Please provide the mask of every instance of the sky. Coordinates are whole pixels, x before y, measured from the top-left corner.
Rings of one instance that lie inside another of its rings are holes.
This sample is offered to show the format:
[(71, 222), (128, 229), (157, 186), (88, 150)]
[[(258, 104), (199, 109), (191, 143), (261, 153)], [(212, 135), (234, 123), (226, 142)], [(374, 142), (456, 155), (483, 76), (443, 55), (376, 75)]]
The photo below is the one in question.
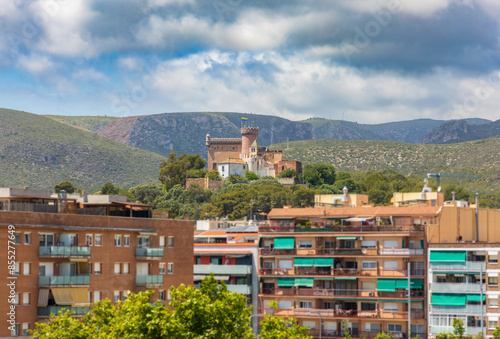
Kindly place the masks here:
[(122, 117), (170, 112), (219, 111), (275, 115), (294, 120), (316, 117), (365, 123), (377, 123), (425, 118), (440, 119), (457, 119), (477, 117), (493, 120), (500, 120), (500, 1), (496, 0), (286, 0), (8, 0), (0, 5), (0, 107), (40, 114), (75, 115), (104, 115)]

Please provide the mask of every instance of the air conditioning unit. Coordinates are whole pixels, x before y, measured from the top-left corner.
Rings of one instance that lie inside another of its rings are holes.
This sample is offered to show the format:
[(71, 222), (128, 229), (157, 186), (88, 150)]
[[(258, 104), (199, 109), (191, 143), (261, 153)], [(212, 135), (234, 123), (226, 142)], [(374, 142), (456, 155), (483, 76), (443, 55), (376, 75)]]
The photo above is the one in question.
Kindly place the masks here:
[(374, 292), (370, 292), (369, 295), (371, 297), (372, 297), (376, 294)]
[(403, 258), (404, 263), (405, 262), (408, 262), (409, 260), (409, 258)]

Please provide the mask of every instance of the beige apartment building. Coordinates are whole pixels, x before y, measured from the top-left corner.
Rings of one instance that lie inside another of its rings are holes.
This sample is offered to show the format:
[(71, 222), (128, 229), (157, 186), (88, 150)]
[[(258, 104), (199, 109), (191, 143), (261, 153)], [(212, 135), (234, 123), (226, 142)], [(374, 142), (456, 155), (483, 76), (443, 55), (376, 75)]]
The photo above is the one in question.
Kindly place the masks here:
[[(3, 248), (0, 257), (4, 264), (1, 269), (0, 296), (0, 313), (13, 320), (12, 325), (5, 321), (0, 328), (0, 339), (26, 335), (28, 330), (34, 328), (35, 322), (47, 320), (50, 314), (56, 314), (63, 308), (72, 311), (76, 317), (86, 314), (91, 303), (102, 299), (123, 300), (129, 292), (155, 290), (151, 301), (168, 301), (168, 291), (171, 286), (189, 285), (193, 284), (193, 240), (194, 224), (190, 221), (155, 219), (149, 218), (144, 205), (109, 201), (107, 206), (102, 201), (94, 212), (113, 211), (115, 215), (128, 216), (90, 215), (92, 208), (83, 211), (77, 206), (75, 210), (86, 214), (73, 214), (74, 209), (60, 209), (62, 200), (66, 208), (71, 199), (49, 197), (28, 197), (16, 194), (8, 199), (4, 197), (0, 214), (0, 242)], [(45, 211), (41, 212), (26, 212), (19, 209)], [(14, 263), (10, 268), (7, 264), (8, 259)], [(6, 247), (11, 239), (11, 248)]]

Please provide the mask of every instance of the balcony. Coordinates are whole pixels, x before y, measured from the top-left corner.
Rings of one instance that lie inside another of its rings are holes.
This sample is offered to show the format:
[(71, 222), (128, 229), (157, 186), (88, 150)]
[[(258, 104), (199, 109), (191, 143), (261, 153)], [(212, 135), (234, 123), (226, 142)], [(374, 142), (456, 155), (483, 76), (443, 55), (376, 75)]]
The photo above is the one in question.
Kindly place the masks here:
[[(453, 333), (454, 329), (452, 326), (431, 326), (431, 333), (434, 334), (442, 333), (446, 332)], [(467, 326), (464, 334), (469, 335), (476, 335), (481, 332), (481, 327), (477, 327)], [(488, 328), (484, 328), (484, 332), (486, 333)]]
[[(309, 288), (263, 288), (260, 294), (280, 296), (315, 296), (322, 297), (326, 296), (333, 297), (343, 297), (347, 296), (352, 297), (362, 297), (364, 298), (369, 297), (377, 298), (378, 301), (384, 301), (378, 298), (402, 298), (407, 299), (408, 297), (407, 291), (385, 292), (378, 292), (375, 290), (357, 290), (335, 289)], [(412, 291), (412, 298), (424, 298), (424, 291)]]
[(342, 226), (329, 226), (324, 224), (319, 226), (306, 227), (286, 226), (259, 226), (259, 233), (398, 233), (416, 235), (423, 234), (425, 226), (404, 225), (398, 226), (386, 225), (388, 226), (352, 226), (348, 225)]
[(90, 307), (81, 307), (61, 306), (50, 306), (46, 307), (38, 307), (37, 312), (38, 316), (43, 318), (47, 318), (52, 314), (57, 315), (60, 311), (64, 312), (68, 311), (71, 313), (73, 313), (72, 316), (83, 316), (87, 314), (90, 310)]
[[(294, 268), (264, 268), (260, 270), (260, 275), (269, 275), (286, 276), (295, 275), (318, 276), (370, 276), (377, 277), (375, 276), (386, 277), (408, 277), (408, 270), (396, 270), (372, 269), (358, 269), (342, 268), (338, 269), (324, 268), (317, 268), (313, 267), (307, 268), (302, 268), (296, 267)], [(424, 276), (424, 270), (409, 270), (412, 277)]]
[(136, 258), (140, 259), (157, 260), (163, 258), (163, 254), (164, 250), (163, 248), (136, 248), (135, 250), (135, 254)]
[(430, 312), (435, 314), (439, 313), (450, 314), (481, 314), (481, 306), (484, 314), (485, 313), (486, 315), (486, 306), (474, 305), (467, 305), (465, 306), (430, 306)]
[[(322, 318), (363, 318), (394, 319), (408, 319), (408, 312), (395, 312), (373, 311), (344, 310), (322, 309), (281, 309), (259, 308), (259, 314), (273, 314), (279, 316), (283, 316), (290, 317), (288, 316), (301, 317), (311, 317), (318, 318), (320, 313)], [(411, 318), (416, 320), (419, 319), (424, 319), (424, 312), (411, 312)]]
[(379, 255), (402, 256), (423, 256), (424, 254), (424, 250), (422, 249), (399, 248), (398, 248), (394, 249), (380, 249), (378, 252)]
[(433, 282), (431, 286), (432, 293), (433, 292), (461, 292), (459, 293), (468, 292), (480, 292), (481, 286), (481, 284), (477, 283), (443, 283)]
[(468, 271), (473, 270), (477, 271), (479, 275), (482, 266), (483, 273), (487, 271), (486, 270), (485, 262), (466, 262), (464, 263), (431, 263), (431, 269), (436, 271), (445, 270), (455, 271), (458, 270), (464, 270)]
[(260, 248), (259, 250), (259, 254), (262, 256), (270, 255), (274, 256), (283, 255), (295, 255), (296, 253), (296, 249), (284, 249), (264, 248)]
[(73, 258), (86, 258), (90, 257), (91, 253), (91, 247), (66, 246), (39, 246), (39, 257), (52, 257)]
[(194, 265), (194, 275), (210, 275), (210, 273), (233, 276), (238, 275), (247, 275), (252, 274), (252, 265)]
[(252, 286), (244, 285), (239, 285), (230, 284), (226, 285), (229, 291), (232, 292), (241, 294), (248, 295), (252, 294)]
[(135, 282), (136, 286), (157, 287), (161, 287), (163, 284), (163, 275), (136, 275), (135, 280)]
[(78, 276), (39, 276), (39, 286), (80, 286), (78, 287), (85, 286), (90, 286), (90, 275), (80, 275)]

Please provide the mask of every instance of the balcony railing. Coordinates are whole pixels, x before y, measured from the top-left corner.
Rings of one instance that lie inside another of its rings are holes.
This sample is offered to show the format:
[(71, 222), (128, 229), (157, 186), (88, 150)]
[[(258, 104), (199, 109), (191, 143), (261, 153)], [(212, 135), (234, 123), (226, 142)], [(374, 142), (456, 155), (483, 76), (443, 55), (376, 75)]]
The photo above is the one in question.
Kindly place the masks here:
[(37, 312), (38, 316), (41, 317), (48, 317), (52, 314), (57, 315), (60, 311), (64, 312), (68, 311), (71, 313), (73, 313), (72, 316), (81, 316), (85, 315), (90, 311), (90, 307), (81, 307), (61, 306), (50, 306), (46, 307), (38, 307)]
[(91, 247), (64, 246), (39, 246), (39, 256), (44, 257), (89, 257), (91, 254)]
[[(453, 333), (454, 329), (452, 326), (431, 326), (431, 333), (434, 334), (442, 333), (446, 332)], [(466, 329), (465, 334), (470, 335), (475, 335), (481, 332), (481, 327), (477, 327), (467, 326)], [(487, 328), (485, 328), (484, 331), (487, 332)]]
[(482, 265), (483, 272), (487, 271), (486, 270), (485, 262), (466, 262), (464, 263), (431, 263), (431, 269), (434, 270), (476, 270), (479, 272)]
[(480, 292), (481, 286), (481, 284), (477, 283), (443, 283), (433, 282), (431, 288), (432, 292), (461, 292), (459, 293), (468, 292)]
[(420, 255), (418, 256), (424, 255), (424, 250), (422, 249), (399, 248), (392, 249), (385, 248), (383, 248), (385, 249), (380, 249), (378, 252), (379, 255), (394, 255), (401, 256)]
[(252, 273), (252, 265), (194, 265), (194, 274), (199, 275), (208, 275), (211, 273), (225, 275), (247, 275)]
[(232, 292), (241, 294), (250, 295), (252, 292), (252, 286), (244, 285), (229, 284), (227, 285), (226, 285), (229, 291)]
[[(280, 276), (297, 275), (326, 276), (370, 276), (393, 277), (408, 277), (408, 270), (386, 270), (378, 268), (374, 269), (357, 269), (341, 268), (337, 269), (308, 267), (310, 268), (294, 267), (296, 268), (264, 268), (260, 270), (260, 275), (276, 275)], [(425, 271), (423, 270), (410, 270), (411, 277), (423, 276)]]
[(81, 286), (90, 285), (90, 275), (80, 275), (78, 276), (39, 276), (39, 286)]
[(136, 248), (135, 251), (135, 256), (138, 258), (159, 259), (163, 257), (164, 249), (162, 248)]
[[(385, 292), (378, 292), (375, 290), (358, 290), (336, 289), (308, 288), (297, 288), (293, 287), (291, 288), (264, 288), (261, 290), (261, 294), (281, 296), (288, 296), (292, 295), (297, 296), (337, 296), (341, 297), (348, 296), (358, 297), (391, 298), (407, 298), (408, 296), (407, 291)], [(424, 291), (412, 291), (412, 298), (424, 298)], [(383, 301), (381, 298), (379, 301)]]
[(420, 233), (424, 231), (424, 226), (405, 225), (397, 226), (353, 226), (347, 225), (345, 226), (317, 226), (307, 227), (285, 226), (259, 226), (259, 233), (272, 233), (281, 232), (288, 233), (292, 232), (301, 233), (336, 233), (340, 232), (345, 233), (362, 233), (366, 232), (377, 233)]
[(464, 306), (431, 306), (430, 308), (430, 312), (433, 313), (458, 314), (462, 313), (473, 314), (481, 314), (481, 306), (483, 310), (483, 313), (486, 313), (486, 306), (474, 305), (466, 305)]
[(136, 275), (135, 280), (136, 285), (139, 286), (161, 286), (163, 283), (163, 275)]
[[(374, 311), (344, 310), (322, 309), (281, 309), (259, 308), (259, 314), (273, 314), (278, 316), (313, 317), (318, 317), (320, 313), (322, 318), (369, 318), (392, 319), (408, 319), (408, 312), (396, 312)], [(424, 312), (411, 312), (411, 319), (424, 319)]]
[(285, 250), (284, 249), (264, 248), (259, 248), (260, 255), (315, 255), (319, 256), (323, 255), (332, 256), (375, 256), (379, 255), (402, 256), (424, 255), (424, 249), (416, 249), (402, 248), (396, 249), (362, 248), (297, 248)]

